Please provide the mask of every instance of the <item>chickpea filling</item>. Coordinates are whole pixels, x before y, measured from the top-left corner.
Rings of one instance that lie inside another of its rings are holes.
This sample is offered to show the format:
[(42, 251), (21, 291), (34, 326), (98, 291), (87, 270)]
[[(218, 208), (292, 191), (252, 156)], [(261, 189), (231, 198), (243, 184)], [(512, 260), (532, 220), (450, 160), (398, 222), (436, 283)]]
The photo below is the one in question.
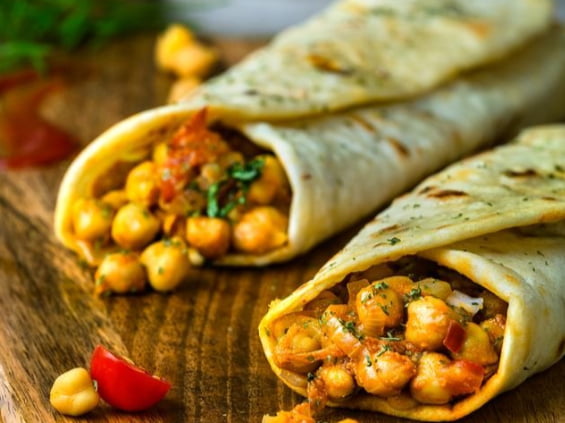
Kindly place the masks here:
[(216, 123), (207, 126), (205, 109), (193, 116), (169, 138), (156, 142), (145, 159), (124, 171), (123, 163), (117, 163), (112, 170), (94, 182), (96, 194), (89, 198), (81, 198), (73, 204), (72, 215), (73, 231), (82, 256), (90, 265), (99, 266), (96, 273), (96, 292), (116, 292), (123, 293), (143, 289), (147, 280), (156, 290), (171, 290), (185, 277), (190, 264), (199, 265), (208, 260), (217, 260), (230, 253), (256, 255), (264, 254), (284, 246), (288, 240), (287, 231), (291, 192), (285, 172), (279, 160), (270, 152), (259, 148), (236, 131)]
[(505, 329), (507, 304), (494, 295), (458, 273), (421, 258), (409, 256), (397, 261), (374, 266), (365, 271), (350, 274), (334, 287), (321, 293), (301, 310), (279, 317), (269, 326), (268, 335), (276, 342), (273, 354), (274, 361), (281, 368), (301, 375), (306, 379), (309, 403), (313, 413), (321, 411), (327, 401), (342, 402), (357, 394), (368, 394), (388, 399), (391, 404), (401, 407), (411, 407), (421, 404), (444, 404), (453, 403), (479, 390), (497, 370)]

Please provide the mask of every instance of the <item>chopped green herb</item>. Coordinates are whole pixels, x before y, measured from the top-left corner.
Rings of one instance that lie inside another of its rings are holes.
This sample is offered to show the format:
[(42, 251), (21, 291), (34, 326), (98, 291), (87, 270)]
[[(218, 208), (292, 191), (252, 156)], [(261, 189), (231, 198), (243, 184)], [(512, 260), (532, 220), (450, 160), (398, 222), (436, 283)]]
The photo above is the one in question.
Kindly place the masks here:
[[(225, 218), (236, 206), (246, 204), (246, 199), (245, 195), (249, 189), (251, 183), (259, 177), (265, 161), (261, 158), (256, 158), (244, 164), (236, 163), (228, 169), (228, 178), (214, 183), (209, 188), (207, 192), (207, 215), (210, 217), (216, 217)], [(229, 188), (226, 192), (221, 192), (221, 190), (226, 184)], [(224, 204), (220, 205), (220, 194), (222, 194)]]
[(100, 251), (103, 245), (103, 241), (104, 240), (98, 239), (94, 241), (93, 247), (95, 251)]
[(388, 308), (389, 306), (387, 305), (379, 304), (379, 306), (384, 313), (384, 314), (388, 316), (390, 314)]
[(307, 374), (307, 380), (308, 382), (312, 382), (316, 377), (313, 373), (309, 372)]
[(216, 182), (209, 187), (207, 194), (207, 215), (210, 217), (219, 217), (220, 210), (219, 201), (218, 195), (221, 187), (221, 182)]
[(240, 181), (245, 182), (249, 182), (253, 181), (258, 178), (261, 174), (264, 164), (264, 158), (254, 158), (254, 159), (244, 164), (238, 163), (234, 163), (228, 170), (228, 175), (234, 179)]
[(372, 285), (373, 291), (387, 289), (389, 288), (388, 284), (385, 282), (379, 282), (377, 283)]
[(398, 238), (396, 237), (392, 237), (394, 238), (391, 238), (387, 240), (390, 245), (394, 245), (402, 241)]
[(364, 336), (358, 333), (354, 322), (353, 321), (349, 321), (345, 322), (344, 320), (340, 319), (339, 318), (339, 323), (343, 326), (343, 331), (351, 333), (353, 336), (359, 340), (363, 340)]
[(399, 341), (402, 339), (393, 335), (392, 331), (387, 331), (386, 336), (382, 337), (379, 338), (383, 340), (394, 341)]
[(385, 352), (390, 351), (392, 350), (391, 346), (387, 344), (386, 344), (382, 346), (380, 351), (376, 354), (376, 357), (379, 357), (385, 353)]
[(408, 302), (413, 301), (419, 299), (422, 295), (422, 291), (419, 285), (417, 288), (413, 288), (403, 297), (405, 297), (405, 301)]
[(113, 216), (113, 210), (111, 206), (107, 205), (103, 205), (101, 210), (102, 216), (105, 219), (111, 219)]
[(366, 302), (371, 300), (373, 297), (373, 295), (367, 292), (364, 292), (361, 299), (361, 304), (365, 304)]
[(369, 355), (365, 355), (366, 362), (366, 366), (369, 367), (373, 366), (371, 365), (373, 364)]
[(96, 279), (95, 284), (96, 286), (100, 286), (100, 285), (104, 284), (106, 277), (106, 275), (104, 274), (102, 274)]

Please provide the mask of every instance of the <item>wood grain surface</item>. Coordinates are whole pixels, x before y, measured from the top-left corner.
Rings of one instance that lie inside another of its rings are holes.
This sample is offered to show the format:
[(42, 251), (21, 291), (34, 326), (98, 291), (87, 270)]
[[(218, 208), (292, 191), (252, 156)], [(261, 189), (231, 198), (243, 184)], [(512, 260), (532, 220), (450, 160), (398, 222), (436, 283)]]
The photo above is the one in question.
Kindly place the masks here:
[[(263, 414), (290, 408), (302, 400), (276, 379), (263, 356), (256, 329), (271, 300), (287, 295), (308, 278), (356, 232), (357, 227), (325, 243), (307, 255), (287, 264), (264, 269), (195, 269), (188, 281), (171, 295), (153, 294), (97, 299), (92, 294), (93, 283), (90, 270), (81, 267), (75, 255), (65, 249), (55, 240), (52, 229), (53, 210), (59, 182), (68, 165), (67, 161), (49, 167), (0, 172), (0, 417), (3, 422), (63, 422), (68, 421), (121, 422), (260, 422)], [(153, 36), (142, 36), (122, 41), (102, 50), (81, 52), (74, 59), (86, 72), (68, 88), (53, 96), (44, 106), (44, 113), (86, 143), (112, 124), (133, 113), (164, 103), (171, 78), (156, 71), (152, 60)], [(121, 413), (103, 405), (83, 418), (66, 418), (53, 410), (48, 399), (50, 387), (57, 374), (77, 366), (87, 366), (93, 347), (100, 343), (131, 357), (134, 361), (171, 381), (173, 386), (166, 399), (150, 411), (135, 414)], [(565, 364), (563, 360), (550, 369), (532, 378), (516, 389), (499, 397), (462, 421), (466, 423), (556, 423), (565, 421)], [(261, 43), (253, 41), (216, 40), (226, 64), (233, 63)], [(349, 416), (364, 422), (402, 423), (407, 420), (367, 413), (329, 409), (324, 419), (330, 422)]]

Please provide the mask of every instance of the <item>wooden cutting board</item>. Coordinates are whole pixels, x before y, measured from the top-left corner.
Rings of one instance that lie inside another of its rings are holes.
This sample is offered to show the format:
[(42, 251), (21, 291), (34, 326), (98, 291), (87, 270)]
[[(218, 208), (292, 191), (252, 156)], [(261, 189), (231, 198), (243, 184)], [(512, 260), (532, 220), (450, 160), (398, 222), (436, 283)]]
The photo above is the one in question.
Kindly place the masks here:
[[(357, 227), (327, 242), (309, 254), (288, 264), (262, 269), (196, 269), (187, 282), (171, 295), (151, 294), (97, 299), (92, 294), (92, 273), (81, 266), (75, 255), (66, 250), (55, 240), (52, 230), (53, 211), (58, 185), (67, 166), (67, 161), (49, 167), (0, 172), (0, 418), (4, 423), (21, 422), (87, 421), (96, 422), (260, 422), (263, 414), (291, 408), (302, 400), (276, 379), (262, 353), (256, 328), (270, 301), (287, 295), (308, 278), (356, 232)], [(56, 94), (45, 104), (44, 113), (86, 143), (114, 123), (136, 112), (164, 103), (172, 78), (155, 71), (152, 58), (154, 36), (143, 36), (119, 42), (102, 50), (82, 52), (73, 59), (88, 72), (68, 89)], [(121, 413), (104, 405), (83, 418), (66, 418), (53, 410), (47, 397), (55, 376), (73, 367), (87, 365), (94, 346), (101, 343), (118, 353), (127, 354), (137, 363), (167, 378), (174, 385), (165, 400), (149, 411), (135, 414)], [(466, 423), (556, 423), (565, 421), (565, 364), (563, 360), (550, 369), (532, 378), (517, 389), (503, 395), (462, 421)], [(261, 43), (253, 41), (215, 40), (226, 64), (232, 64)], [(368, 413), (332, 410), (323, 418), (331, 423), (350, 415), (362, 422), (400, 423), (406, 420)]]

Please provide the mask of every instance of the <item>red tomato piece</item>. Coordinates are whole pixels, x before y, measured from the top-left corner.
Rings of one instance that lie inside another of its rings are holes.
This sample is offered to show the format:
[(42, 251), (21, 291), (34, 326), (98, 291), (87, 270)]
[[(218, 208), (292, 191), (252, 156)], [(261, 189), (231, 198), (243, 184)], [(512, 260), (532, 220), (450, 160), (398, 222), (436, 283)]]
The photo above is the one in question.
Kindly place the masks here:
[(151, 407), (161, 400), (169, 391), (171, 384), (166, 380), (159, 378), (136, 366), (124, 358), (116, 355), (99, 345), (95, 349), (92, 356), (90, 366), (90, 372), (92, 379), (96, 381), (99, 395), (102, 399), (115, 408), (126, 411), (140, 411)]
[(456, 396), (470, 394), (479, 390), (484, 379), (485, 373), (484, 367), (477, 363), (467, 360), (455, 360), (448, 365), (449, 378), (447, 382), (448, 389)]
[(461, 349), (465, 339), (466, 335), (465, 329), (456, 321), (452, 320), (449, 324), (447, 332), (445, 337), (443, 340), (443, 344), (447, 349), (453, 353), (458, 353)]

